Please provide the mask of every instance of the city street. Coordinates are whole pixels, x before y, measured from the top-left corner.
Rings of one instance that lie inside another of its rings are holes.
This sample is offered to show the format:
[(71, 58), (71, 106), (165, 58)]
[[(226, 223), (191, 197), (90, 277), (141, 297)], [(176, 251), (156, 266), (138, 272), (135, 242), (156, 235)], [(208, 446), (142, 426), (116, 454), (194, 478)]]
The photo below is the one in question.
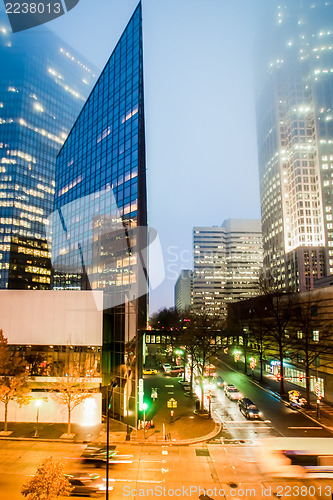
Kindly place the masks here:
[[(217, 372), (227, 383), (235, 385), (244, 397), (250, 398), (258, 407), (263, 414), (262, 420), (247, 420), (239, 410), (237, 403), (229, 400), (224, 393), (223, 388), (212, 388), (212, 411), (215, 418), (223, 423), (223, 429), (220, 435), (226, 443), (230, 440), (240, 440), (251, 441), (268, 437), (332, 437), (332, 433), (310, 419), (305, 415), (291, 408), (256, 383), (249, 377), (232, 369), (221, 361), (216, 360)], [(154, 419), (157, 414), (161, 416), (162, 411), (166, 424), (170, 421), (169, 411), (165, 410), (167, 402), (171, 397), (177, 400), (178, 406), (175, 410), (175, 416), (181, 415), (184, 410), (194, 408), (194, 402), (184, 395), (184, 391), (178, 382), (182, 378), (165, 376), (162, 371), (157, 374), (144, 377), (145, 391), (145, 397), (149, 407), (146, 414), (146, 419)], [(152, 387), (157, 389), (158, 397), (154, 402), (150, 397)]]
[[(117, 445), (120, 454), (134, 455), (132, 463), (115, 465), (110, 468), (110, 476), (115, 479), (115, 488), (110, 496), (114, 499), (150, 497), (161, 496), (165, 498), (180, 497), (198, 499), (205, 489), (207, 494), (215, 500), (222, 498), (276, 498), (278, 491), (287, 492), (287, 487), (311, 488), (313, 494), (301, 497), (315, 500), (331, 497), (326, 494), (333, 486), (332, 480), (320, 480), (274, 479), (267, 477), (262, 473), (258, 464), (257, 451), (254, 446), (240, 445), (204, 444), (189, 446), (135, 446), (128, 444)], [(20, 490), (27, 476), (34, 473), (41, 460), (47, 456), (62, 457), (66, 458), (66, 471), (87, 470), (99, 473), (104, 477), (105, 469), (83, 468), (74, 458), (79, 456), (85, 445), (64, 444), (58, 443), (19, 442), (1, 441), (0, 446), (0, 480), (1, 498), (15, 500), (21, 499)], [(281, 496), (298, 497), (286, 494)], [(266, 494), (261, 493), (264, 487)], [(182, 493), (177, 495), (176, 490)]]
[(318, 424), (299, 412), (290, 408), (277, 398), (255, 383), (247, 376), (241, 373), (234, 371), (220, 360), (216, 364), (218, 368), (217, 372), (227, 383), (235, 385), (245, 398), (246, 396), (253, 401), (263, 413), (263, 421), (249, 421), (240, 413), (237, 403), (229, 400), (224, 394), (223, 389), (215, 389), (212, 406), (215, 411), (215, 415), (223, 421), (224, 425), (223, 436), (228, 439), (238, 439), (251, 440), (266, 437), (282, 436), (291, 437), (332, 437), (332, 434)]

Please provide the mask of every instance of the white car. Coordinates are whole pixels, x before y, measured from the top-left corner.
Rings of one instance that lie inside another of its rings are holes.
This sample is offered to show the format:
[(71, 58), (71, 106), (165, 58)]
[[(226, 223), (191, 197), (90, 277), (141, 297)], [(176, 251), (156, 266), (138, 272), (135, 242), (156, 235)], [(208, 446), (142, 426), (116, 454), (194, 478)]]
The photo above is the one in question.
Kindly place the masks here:
[(232, 385), (229, 385), (225, 387), (225, 393), (228, 398), (233, 401), (237, 401), (243, 398), (243, 396), (236, 387)]
[(163, 363), (163, 368), (166, 373), (170, 373), (172, 368), (170, 364), (166, 363), (164, 365)]

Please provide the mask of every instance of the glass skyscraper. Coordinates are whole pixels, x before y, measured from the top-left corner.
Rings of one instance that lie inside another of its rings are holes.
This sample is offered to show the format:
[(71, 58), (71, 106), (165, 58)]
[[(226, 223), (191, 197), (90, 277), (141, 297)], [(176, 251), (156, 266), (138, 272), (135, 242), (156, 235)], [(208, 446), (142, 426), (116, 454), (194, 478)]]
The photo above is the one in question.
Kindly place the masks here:
[(333, 57), (333, 3), (326, 0), (285, 0), (278, 2), (266, 3), (262, 7), (272, 6), (261, 26), (261, 37), (257, 52), (259, 56), (257, 111), (258, 147), (265, 271), (275, 277), (280, 287), (290, 290), (305, 290), (313, 287), (315, 279), (333, 273)]
[(79, 55), (60, 39), (45, 27), (31, 29), (27, 32), (13, 34), (4, 15), (0, 20), (0, 223), (0, 288), (50, 289), (51, 271), (50, 249), (46, 241), (45, 226), (48, 217), (53, 210), (55, 183), (55, 168), (56, 156), (87, 97), (95, 80), (94, 69)]
[[(119, 377), (120, 390), (125, 397), (120, 402), (119, 412), (124, 414), (126, 407), (124, 400), (134, 394), (130, 386), (135, 379), (135, 369), (131, 364), (133, 352), (131, 342), (138, 339), (138, 329), (146, 327), (147, 301), (146, 251), (147, 239), (146, 174), (143, 87), (143, 61), (141, 7), (139, 3), (82, 110), (57, 158), (55, 204), (55, 210), (51, 220), (51, 231), (53, 243), (54, 289), (88, 289), (104, 291), (104, 379), (107, 383), (113, 373)], [(135, 359), (141, 360), (138, 351)]]

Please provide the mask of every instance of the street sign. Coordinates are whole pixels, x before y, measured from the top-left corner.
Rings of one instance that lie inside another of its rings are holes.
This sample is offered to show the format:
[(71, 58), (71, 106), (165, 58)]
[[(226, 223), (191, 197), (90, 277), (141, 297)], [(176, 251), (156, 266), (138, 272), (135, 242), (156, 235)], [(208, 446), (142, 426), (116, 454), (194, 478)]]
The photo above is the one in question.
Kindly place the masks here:
[(168, 400), (167, 403), (167, 407), (170, 408), (177, 408), (177, 401), (173, 398), (172, 398)]

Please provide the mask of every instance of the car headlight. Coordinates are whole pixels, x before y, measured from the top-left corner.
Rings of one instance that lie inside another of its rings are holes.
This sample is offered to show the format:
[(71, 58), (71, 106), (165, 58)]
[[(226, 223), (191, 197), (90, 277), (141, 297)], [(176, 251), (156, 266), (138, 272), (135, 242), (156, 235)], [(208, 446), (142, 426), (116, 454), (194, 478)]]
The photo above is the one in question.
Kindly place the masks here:
[(249, 415), (252, 416), (253, 416), (253, 412), (249, 412)]
[(262, 416), (262, 412), (259, 412), (259, 416), (261, 417)]

